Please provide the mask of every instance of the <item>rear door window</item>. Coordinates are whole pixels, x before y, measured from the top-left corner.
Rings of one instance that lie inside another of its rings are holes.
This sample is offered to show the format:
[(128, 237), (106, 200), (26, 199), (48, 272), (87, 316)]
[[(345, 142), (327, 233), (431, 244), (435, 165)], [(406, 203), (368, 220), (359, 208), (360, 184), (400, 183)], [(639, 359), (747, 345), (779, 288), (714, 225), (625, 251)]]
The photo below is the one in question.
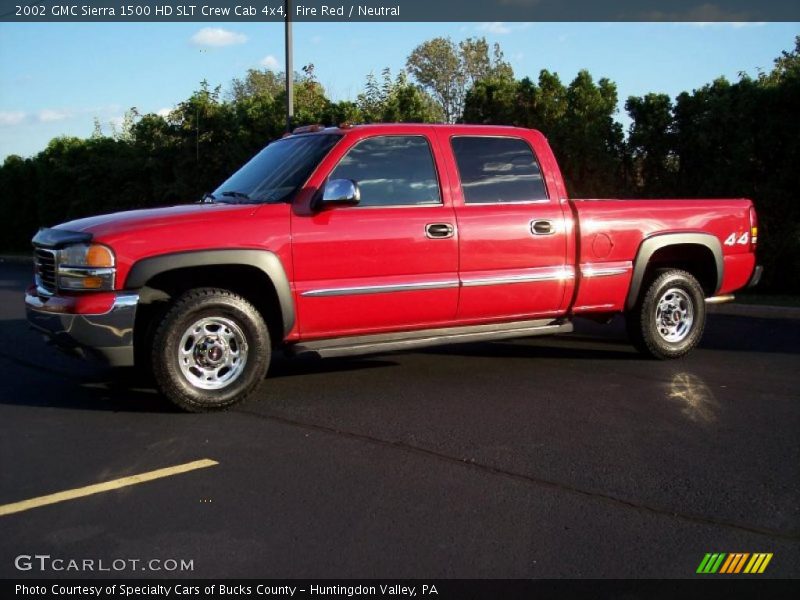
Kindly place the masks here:
[(547, 200), (547, 193), (538, 161), (528, 143), (519, 138), (503, 137), (460, 136), (452, 138), (451, 143), (459, 172), (465, 204), (508, 203)]

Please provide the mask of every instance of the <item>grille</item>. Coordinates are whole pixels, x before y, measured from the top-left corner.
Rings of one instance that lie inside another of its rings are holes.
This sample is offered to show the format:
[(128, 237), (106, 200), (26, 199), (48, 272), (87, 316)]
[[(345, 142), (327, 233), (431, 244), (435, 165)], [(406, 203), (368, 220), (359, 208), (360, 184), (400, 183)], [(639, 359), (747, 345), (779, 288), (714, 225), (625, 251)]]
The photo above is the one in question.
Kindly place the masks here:
[(56, 267), (55, 254), (53, 251), (39, 248), (36, 248), (34, 252), (35, 266), (35, 271), (38, 279), (37, 283), (44, 289), (50, 292), (56, 292)]

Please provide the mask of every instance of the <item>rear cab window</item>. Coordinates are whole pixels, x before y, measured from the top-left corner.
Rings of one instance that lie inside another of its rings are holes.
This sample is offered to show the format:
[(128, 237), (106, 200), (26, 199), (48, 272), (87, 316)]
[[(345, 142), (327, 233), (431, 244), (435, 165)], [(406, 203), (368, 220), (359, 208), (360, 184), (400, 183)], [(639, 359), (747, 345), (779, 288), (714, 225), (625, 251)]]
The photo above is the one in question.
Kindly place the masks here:
[(451, 144), (458, 170), (465, 204), (516, 203), (546, 201), (548, 197), (539, 163), (529, 144), (524, 139), (508, 137), (465, 136), (451, 137)]

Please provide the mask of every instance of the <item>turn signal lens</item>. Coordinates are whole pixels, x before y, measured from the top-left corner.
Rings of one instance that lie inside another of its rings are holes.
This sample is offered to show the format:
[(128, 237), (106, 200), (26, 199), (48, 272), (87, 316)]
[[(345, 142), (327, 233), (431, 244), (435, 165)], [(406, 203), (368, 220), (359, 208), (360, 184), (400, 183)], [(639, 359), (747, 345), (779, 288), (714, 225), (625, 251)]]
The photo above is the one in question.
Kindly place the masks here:
[(86, 265), (93, 267), (114, 267), (114, 256), (111, 250), (105, 246), (97, 244), (93, 244), (88, 247), (86, 254)]
[(101, 277), (93, 276), (88, 276), (83, 278), (82, 283), (82, 287), (85, 289), (99, 289), (103, 287), (103, 280)]

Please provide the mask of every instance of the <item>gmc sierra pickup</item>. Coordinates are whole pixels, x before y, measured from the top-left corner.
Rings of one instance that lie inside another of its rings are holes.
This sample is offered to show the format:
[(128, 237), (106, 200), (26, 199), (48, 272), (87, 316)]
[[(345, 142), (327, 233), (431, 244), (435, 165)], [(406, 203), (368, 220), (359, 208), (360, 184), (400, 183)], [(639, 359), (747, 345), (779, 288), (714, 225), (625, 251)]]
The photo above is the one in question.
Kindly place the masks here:
[(757, 221), (752, 202), (746, 199), (672, 200), (570, 200), (548, 140), (535, 130), (506, 127), (399, 124), (302, 128), (267, 146), (200, 203), (85, 218), (40, 230), (34, 238), (35, 282), (26, 292), (27, 315), (32, 325), (66, 348), (100, 357), (112, 365), (146, 365), (164, 396), (190, 412), (223, 409), (243, 399), (264, 380), (274, 350), (332, 356), (373, 353), (464, 341), (489, 340), (568, 332), (576, 315), (603, 319), (624, 312), (633, 344), (646, 355), (662, 359), (681, 357), (698, 344), (704, 329), (707, 303), (728, 300), (732, 291), (757, 283), (762, 270), (756, 266)]

